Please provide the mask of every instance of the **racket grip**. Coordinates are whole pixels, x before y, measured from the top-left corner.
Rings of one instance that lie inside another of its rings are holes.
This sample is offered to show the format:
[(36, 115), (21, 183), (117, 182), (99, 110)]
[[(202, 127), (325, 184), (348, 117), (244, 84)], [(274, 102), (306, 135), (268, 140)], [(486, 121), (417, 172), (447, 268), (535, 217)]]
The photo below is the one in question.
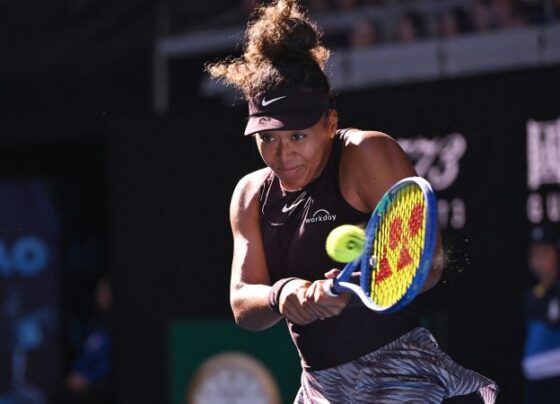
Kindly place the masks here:
[(324, 283), (323, 284), (323, 289), (326, 295), (330, 296), (331, 297), (338, 297), (339, 295), (336, 291), (334, 287), (334, 283), (332, 279)]

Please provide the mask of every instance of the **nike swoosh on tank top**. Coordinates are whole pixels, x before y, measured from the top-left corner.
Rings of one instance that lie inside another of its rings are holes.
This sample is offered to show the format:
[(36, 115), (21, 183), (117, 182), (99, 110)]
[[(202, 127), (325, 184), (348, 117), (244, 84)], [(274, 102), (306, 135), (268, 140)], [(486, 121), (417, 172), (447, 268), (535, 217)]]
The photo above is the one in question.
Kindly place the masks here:
[[(272, 282), (287, 277), (297, 277), (311, 281), (324, 279), (324, 273), (333, 268), (342, 268), (343, 264), (337, 263), (330, 259), (325, 250), (325, 240), (332, 229), (343, 224), (365, 224), (370, 216), (355, 209), (343, 197), (340, 190), (338, 175), (343, 136), (347, 129), (338, 131), (329, 160), (320, 176), (303, 189), (295, 192), (286, 192), (281, 189), (279, 180), (271, 169), (260, 187), (261, 229), (269, 273)], [(371, 311), (359, 303), (350, 305), (338, 316), (323, 321), (318, 320), (306, 326), (302, 326), (288, 322), (291, 336), (300, 354), (302, 365), (305, 369), (314, 370), (326, 369), (361, 357), (391, 342), (419, 325), (418, 317), (413, 304), (394, 314), (382, 315)]]

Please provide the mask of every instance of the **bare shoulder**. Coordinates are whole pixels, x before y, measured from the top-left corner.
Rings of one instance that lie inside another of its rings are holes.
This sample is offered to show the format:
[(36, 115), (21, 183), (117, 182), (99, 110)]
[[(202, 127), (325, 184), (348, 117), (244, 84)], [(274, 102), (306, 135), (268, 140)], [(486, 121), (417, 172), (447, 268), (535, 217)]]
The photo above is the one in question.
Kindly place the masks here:
[(342, 137), (344, 149), (351, 153), (360, 155), (365, 154), (371, 158), (372, 153), (376, 155), (381, 154), (393, 153), (401, 151), (400, 147), (394, 138), (385, 133), (377, 131), (368, 131), (356, 129), (350, 129)]
[(415, 175), (415, 170), (399, 145), (392, 137), (384, 133), (376, 131), (348, 130), (342, 137), (343, 147), (339, 172), (342, 192), (348, 202), (358, 209), (364, 211), (371, 211), (386, 190), (397, 181), (403, 178)]
[(233, 193), (231, 203), (230, 211), (232, 216), (245, 212), (251, 209), (252, 206), (256, 206), (259, 196), (259, 189), (270, 173), (270, 168), (264, 168), (248, 174), (240, 179)]

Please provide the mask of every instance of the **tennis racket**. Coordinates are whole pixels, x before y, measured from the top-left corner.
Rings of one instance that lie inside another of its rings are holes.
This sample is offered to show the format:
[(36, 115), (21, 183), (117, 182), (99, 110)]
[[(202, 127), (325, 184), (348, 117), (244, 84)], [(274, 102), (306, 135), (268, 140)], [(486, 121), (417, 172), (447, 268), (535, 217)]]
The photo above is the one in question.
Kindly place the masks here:
[[(324, 284), (325, 292), (333, 297), (344, 292), (351, 292), (358, 296), (367, 308), (382, 313), (391, 313), (397, 311), (412, 301), (420, 291), (427, 278), (432, 264), (437, 238), (437, 204), (434, 192), (427, 181), (419, 177), (409, 177), (401, 180), (392, 186), (380, 200), (372, 214), (365, 230), (365, 240), (360, 257), (346, 265), (340, 274), (333, 280)], [(350, 282), (352, 274), (360, 270), (360, 285)]]

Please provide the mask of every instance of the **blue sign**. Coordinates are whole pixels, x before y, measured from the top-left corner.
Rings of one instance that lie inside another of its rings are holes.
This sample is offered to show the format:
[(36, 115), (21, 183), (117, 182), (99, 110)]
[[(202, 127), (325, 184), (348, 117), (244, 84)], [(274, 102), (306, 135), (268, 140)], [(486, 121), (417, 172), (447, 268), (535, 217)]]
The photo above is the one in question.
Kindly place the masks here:
[(0, 404), (45, 404), (49, 390), (58, 378), (58, 356), (56, 348), (57, 319), (55, 310), (57, 290), (58, 227), (55, 213), (50, 200), (47, 185), (41, 181), (21, 181), (17, 182), (0, 182)]

